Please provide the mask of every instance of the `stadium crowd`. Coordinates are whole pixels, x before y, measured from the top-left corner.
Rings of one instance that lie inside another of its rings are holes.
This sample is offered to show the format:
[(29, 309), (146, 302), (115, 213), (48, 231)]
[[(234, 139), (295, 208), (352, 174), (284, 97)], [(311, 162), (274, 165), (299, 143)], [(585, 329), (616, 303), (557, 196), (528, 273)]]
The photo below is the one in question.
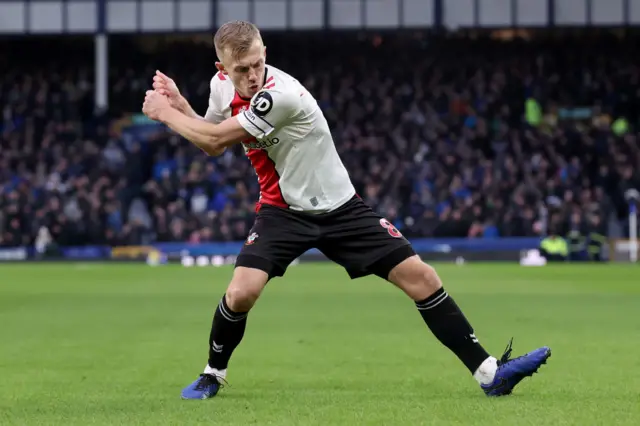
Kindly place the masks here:
[[(499, 42), (494, 40), (457, 38), (429, 39), (423, 34), (376, 35), (348, 34), (265, 35), (269, 63), (299, 78), (316, 97), (334, 133), (336, 144), (359, 193), (409, 237), (460, 237), (531, 236), (591, 229), (604, 233), (626, 213), (625, 190), (639, 187), (640, 149), (637, 136), (640, 99), (640, 69), (633, 51), (634, 41), (605, 38)], [(173, 77), (196, 110), (204, 114), (215, 57), (209, 43), (165, 39), (140, 42), (117, 38), (111, 44), (108, 112), (94, 111), (93, 53), (84, 41), (75, 49), (49, 42), (45, 47), (32, 40), (15, 44), (2, 42), (0, 58), (0, 246), (30, 245), (45, 226), (59, 245), (109, 244), (114, 245), (141, 244), (157, 241), (228, 241), (245, 239), (252, 221), (259, 192), (256, 177), (239, 146), (218, 158), (208, 158), (163, 127), (146, 122), (138, 113), (155, 68)], [(37, 44), (28, 49), (20, 43)]]

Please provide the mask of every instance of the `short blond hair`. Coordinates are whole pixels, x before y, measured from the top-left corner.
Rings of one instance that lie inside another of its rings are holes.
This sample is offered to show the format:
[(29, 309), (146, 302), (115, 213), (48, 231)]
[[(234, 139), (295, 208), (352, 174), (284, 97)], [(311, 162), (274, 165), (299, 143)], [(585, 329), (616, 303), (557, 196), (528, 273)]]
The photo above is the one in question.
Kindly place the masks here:
[(232, 21), (224, 24), (217, 30), (214, 36), (214, 44), (217, 56), (221, 61), (223, 54), (228, 53), (235, 59), (241, 56), (248, 51), (256, 40), (262, 41), (260, 32), (254, 24), (246, 21)]

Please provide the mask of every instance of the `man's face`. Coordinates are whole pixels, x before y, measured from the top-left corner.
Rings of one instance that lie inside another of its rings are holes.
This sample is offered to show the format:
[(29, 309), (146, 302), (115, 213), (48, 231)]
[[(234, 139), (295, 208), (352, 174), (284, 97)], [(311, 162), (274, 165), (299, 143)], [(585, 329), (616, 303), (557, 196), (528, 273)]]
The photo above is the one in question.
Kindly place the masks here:
[(216, 66), (220, 71), (231, 79), (234, 86), (238, 92), (242, 97), (249, 98), (253, 97), (262, 87), (264, 80), (266, 53), (266, 49), (261, 40), (256, 39), (251, 47), (245, 54), (240, 57), (234, 58), (227, 49), (220, 58), (223, 62), (216, 62)]

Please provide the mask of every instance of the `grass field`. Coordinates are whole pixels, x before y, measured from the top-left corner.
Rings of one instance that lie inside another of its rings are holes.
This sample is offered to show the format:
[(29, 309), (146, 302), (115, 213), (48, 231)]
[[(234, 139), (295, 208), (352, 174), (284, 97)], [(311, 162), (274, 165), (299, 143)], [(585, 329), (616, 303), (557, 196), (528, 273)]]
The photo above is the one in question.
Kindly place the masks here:
[(410, 301), (397, 290), (374, 278), (352, 281), (336, 266), (320, 264), (291, 267), (285, 279), (273, 281), (251, 314), (245, 339), (231, 362), (228, 379), (232, 385), (210, 401), (181, 401), (179, 391), (200, 373), (206, 361), (207, 342), (212, 312), (233, 271), (229, 268), (150, 267), (139, 265), (0, 265), (0, 425), (38, 425), (348, 425), (640, 425), (640, 269), (632, 266), (565, 266), (538, 268), (498, 265), (437, 266), (445, 284), (474, 325), (480, 341), (499, 358), (510, 337), (514, 336), (514, 357), (541, 345), (551, 345), (554, 354), (538, 375), (524, 381), (510, 398), (487, 399), (460, 362), (434, 339)]

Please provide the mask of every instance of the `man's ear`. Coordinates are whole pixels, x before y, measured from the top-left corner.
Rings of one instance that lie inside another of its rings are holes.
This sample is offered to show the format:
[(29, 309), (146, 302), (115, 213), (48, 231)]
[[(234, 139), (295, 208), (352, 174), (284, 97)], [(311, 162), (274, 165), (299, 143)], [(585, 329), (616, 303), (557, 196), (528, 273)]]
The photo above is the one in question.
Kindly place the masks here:
[(221, 62), (216, 61), (215, 63), (215, 67), (222, 73), (226, 75), (227, 73), (224, 66)]

